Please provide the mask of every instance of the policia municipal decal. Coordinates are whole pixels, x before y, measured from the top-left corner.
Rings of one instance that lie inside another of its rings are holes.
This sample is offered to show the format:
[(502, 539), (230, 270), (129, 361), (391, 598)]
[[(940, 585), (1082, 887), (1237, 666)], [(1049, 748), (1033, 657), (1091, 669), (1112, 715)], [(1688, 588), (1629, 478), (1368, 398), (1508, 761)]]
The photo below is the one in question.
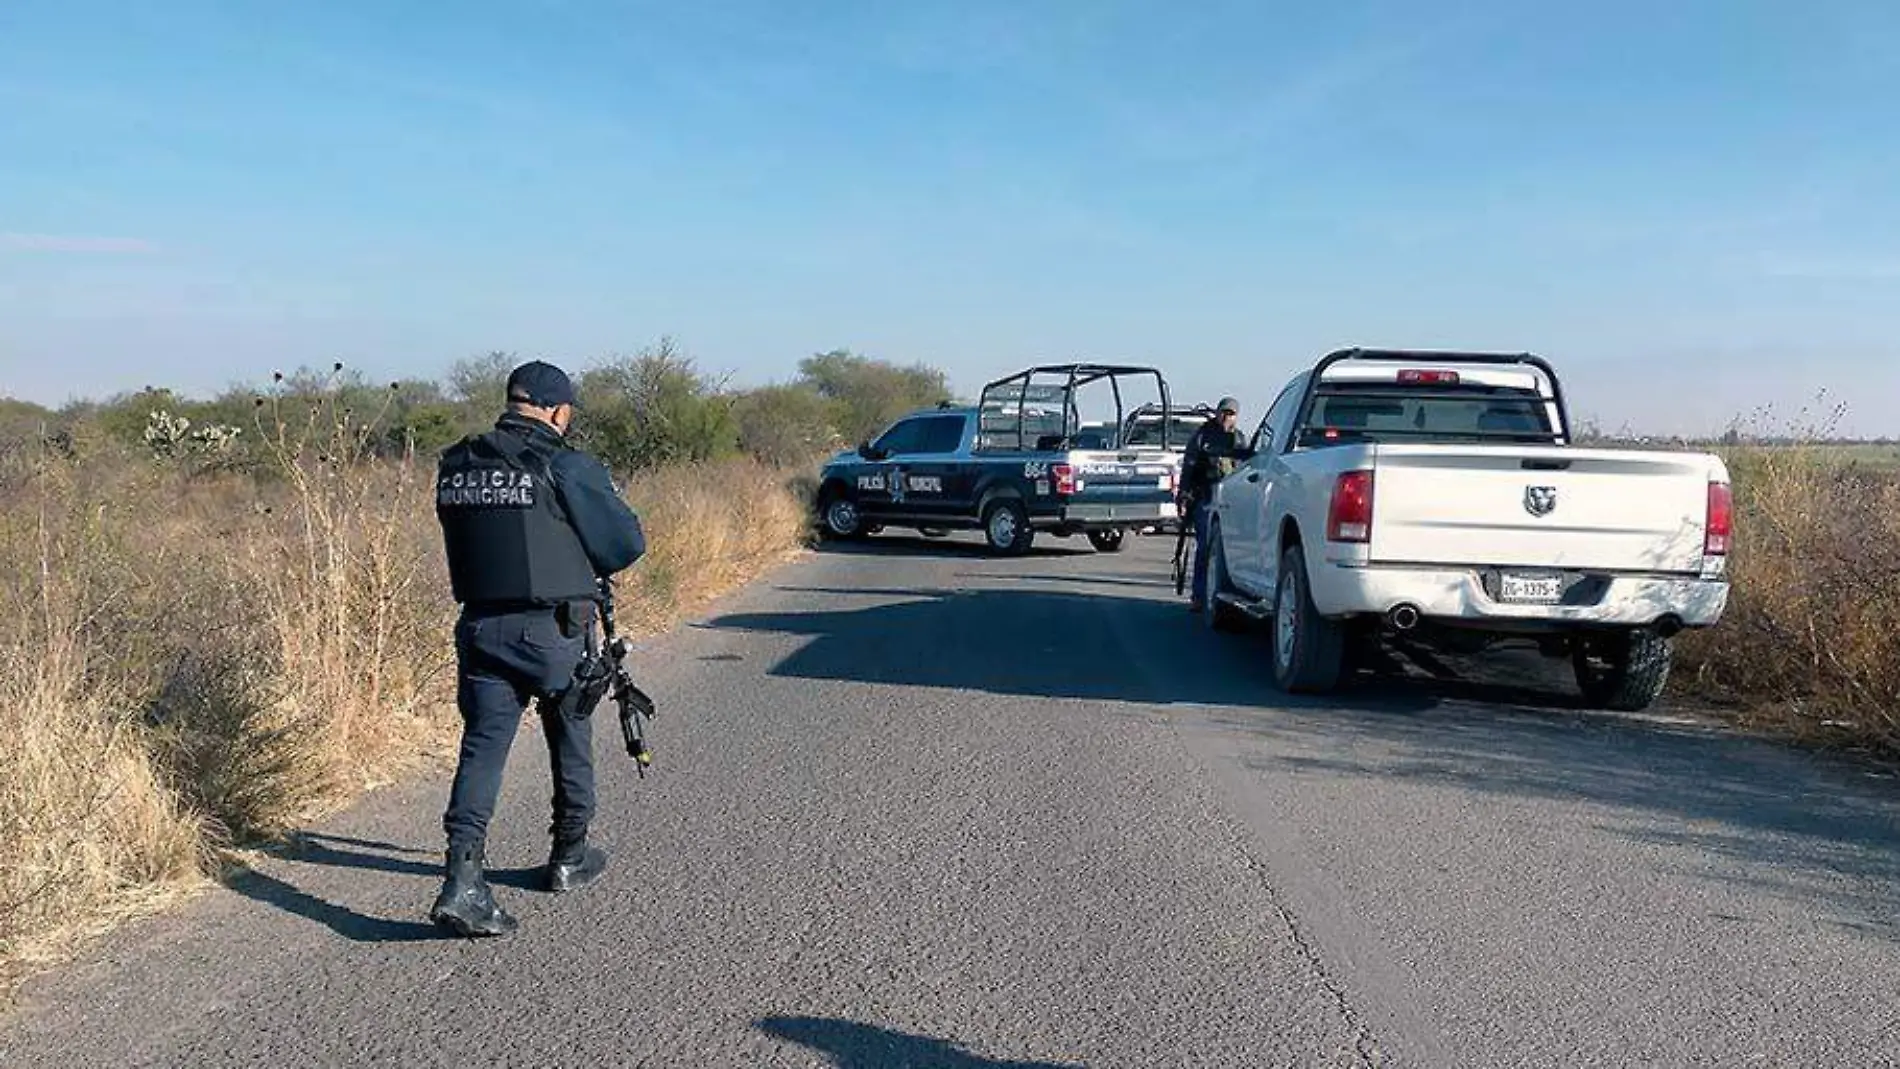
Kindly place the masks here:
[(859, 475), (855, 481), (859, 491), (881, 491), (887, 494), (892, 504), (903, 504), (911, 494), (938, 495), (943, 494), (943, 479), (939, 476), (919, 476), (910, 474), (900, 466), (894, 466), (883, 472)]
[(438, 489), (438, 508), (479, 507), (532, 508), (534, 504), (535, 479), (531, 473), (505, 470), (475, 471), (458, 470), (443, 476)]
[[(528, 703), (537, 705), (555, 781), (551, 827), (552, 848), (543, 875), (543, 888), (557, 893), (582, 887), (604, 872), (608, 856), (586, 840), (595, 805), (591, 715), (609, 684), (623, 704), (640, 696), (623, 670), (602, 654), (594, 634), (597, 622), (612, 628), (608, 578), (639, 560), (646, 551), (643, 529), (599, 461), (566, 442), (576, 400), (571, 380), (554, 366), (534, 361), (516, 368), (507, 383), (508, 409), (489, 432), (465, 439), (442, 452), (438, 470), (436, 512), (442, 530), (453, 595), (462, 608), (455, 630), (462, 737), (459, 761), (443, 822), (448, 845), (446, 881), (430, 915), (436, 923), (463, 936), (500, 935), (516, 930), (517, 921), (499, 907), (483, 874), (487, 828), (496, 805), (511, 744)], [(609, 634), (612, 661), (626, 649)]]

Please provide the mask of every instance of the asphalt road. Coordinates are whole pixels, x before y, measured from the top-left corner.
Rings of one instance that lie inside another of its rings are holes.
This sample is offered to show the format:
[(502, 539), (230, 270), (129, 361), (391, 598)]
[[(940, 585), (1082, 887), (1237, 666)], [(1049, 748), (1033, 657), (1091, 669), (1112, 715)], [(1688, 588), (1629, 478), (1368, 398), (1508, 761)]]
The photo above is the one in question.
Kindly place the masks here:
[(1263, 637), (1211, 637), (1170, 596), (1161, 539), (1103, 556), (1059, 542), (1025, 560), (989, 560), (968, 543), (891, 540), (794, 564), (639, 652), (639, 671), (667, 714), (655, 727), (657, 774), (638, 782), (604, 723), (601, 841), (617, 863), (605, 883), (563, 900), (523, 889), (545, 850), (546, 763), (534, 733), (520, 738), (491, 849), (519, 935), (475, 944), (439, 938), (424, 916), (438, 883), (440, 778), (380, 793), (235, 885), (114, 937), (82, 964), (28, 987), (24, 1008), (0, 1026), (0, 1066), (950, 1066), (1900, 1066), (1900, 784), (1873, 771), (1726, 736), (1684, 718), (1587, 716), (1568, 707), (1568, 681), (1533, 656), (1504, 658), (1460, 683), (1382, 677), (1325, 703), (1285, 701), (1269, 686)]

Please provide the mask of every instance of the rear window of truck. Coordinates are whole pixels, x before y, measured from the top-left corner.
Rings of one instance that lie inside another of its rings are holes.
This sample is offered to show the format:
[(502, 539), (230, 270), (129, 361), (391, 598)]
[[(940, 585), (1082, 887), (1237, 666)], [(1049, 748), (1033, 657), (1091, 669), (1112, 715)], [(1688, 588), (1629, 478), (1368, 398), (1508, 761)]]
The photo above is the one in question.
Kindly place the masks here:
[(985, 395), (981, 402), (978, 445), (979, 451), (1031, 451), (1047, 438), (1061, 438), (1076, 421), (1064, 387), (1035, 384), (1022, 391), (1010, 389)]
[(1309, 416), (1302, 427), (1301, 444), (1307, 446), (1373, 441), (1424, 443), (1436, 441), (1491, 443), (1549, 444), (1555, 441), (1546, 399), (1531, 389), (1479, 385), (1435, 386), (1402, 386), (1390, 382), (1323, 383), (1315, 392)]
[[(1131, 446), (1161, 446), (1163, 435), (1162, 421), (1158, 418), (1137, 419), (1124, 445)], [(1171, 420), (1168, 430), (1168, 445), (1172, 447), (1184, 447), (1205, 421), (1205, 417), (1177, 417)]]

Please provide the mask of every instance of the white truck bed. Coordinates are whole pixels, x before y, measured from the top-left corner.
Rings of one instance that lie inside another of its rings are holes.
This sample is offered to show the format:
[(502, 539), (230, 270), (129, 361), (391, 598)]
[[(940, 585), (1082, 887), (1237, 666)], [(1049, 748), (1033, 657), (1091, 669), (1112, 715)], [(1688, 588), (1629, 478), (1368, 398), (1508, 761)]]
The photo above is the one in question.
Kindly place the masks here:
[(1644, 574), (1699, 575), (1704, 571), (1708, 486), (1712, 479), (1728, 482), (1719, 460), (1704, 454), (1580, 449), (1544, 446), (1386, 444), (1372, 447), (1371, 464), (1375, 473), (1374, 520), (1369, 559), (1372, 563), (1503, 565)]
[(1715, 625), (1727, 606), (1730, 473), (1711, 453), (1581, 448), (1572, 445), (1560, 387), (1549, 364), (1525, 354), (1451, 354), (1351, 350), (1331, 355), (1292, 381), (1269, 408), (1254, 439), (1256, 455), (1218, 486), (1213, 503), (1209, 620), (1224, 628), (1242, 614), (1276, 621), (1276, 676), (1283, 685), (1325, 690), (1339, 676), (1349, 630), (1419, 641), (1435, 635), (1467, 647), (1471, 639), (1536, 634), (1572, 652), (1586, 691), (1617, 707), (1638, 708), (1659, 694), (1674, 631)]

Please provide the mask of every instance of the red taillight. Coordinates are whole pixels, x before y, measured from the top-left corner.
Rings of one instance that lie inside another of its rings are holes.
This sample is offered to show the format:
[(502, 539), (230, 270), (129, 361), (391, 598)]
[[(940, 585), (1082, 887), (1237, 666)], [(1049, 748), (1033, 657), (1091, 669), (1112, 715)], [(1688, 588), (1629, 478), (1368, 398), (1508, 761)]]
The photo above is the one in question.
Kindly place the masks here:
[(1328, 526), (1328, 540), (1336, 542), (1366, 543), (1370, 541), (1373, 517), (1373, 472), (1365, 470), (1345, 472), (1338, 477), (1330, 504)]
[(1730, 549), (1733, 522), (1732, 491), (1729, 484), (1712, 482), (1708, 485), (1705, 554), (1713, 556), (1727, 555)]
[(1457, 385), (1460, 381), (1458, 372), (1447, 370), (1430, 370), (1409, 369), (1398, 371), (1397, 382), (1402, 385)]
[(1055, 493), (1059, 495), (1072, 495), (1076, 493), (1076, 480), (1073, 466), (1068, 464), (1056, 464), (1050, 468), (1055, 484)]

